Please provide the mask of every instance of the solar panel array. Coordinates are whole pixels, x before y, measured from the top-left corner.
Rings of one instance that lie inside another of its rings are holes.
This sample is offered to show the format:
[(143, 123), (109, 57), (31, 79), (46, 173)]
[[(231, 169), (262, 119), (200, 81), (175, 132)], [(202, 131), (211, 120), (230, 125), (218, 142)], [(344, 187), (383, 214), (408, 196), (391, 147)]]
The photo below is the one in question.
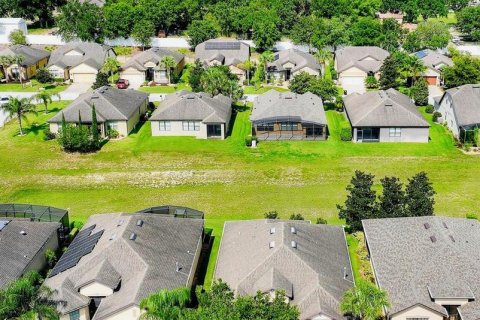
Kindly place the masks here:
[(421, 51), (420, 51), (414, 54), (417, 56), (417, 58), (422, 59), (427, 56), (427, 51), (423, 50)]
[(91, 234), (96, 225), (93, 225), (79, 232), (70, 245), (67, 250), (62, 256), (57, 263), (53, 269), (49, 277), (55, 276), (60, 273), (77, 265), (80, 259), (91, 252), (102, 235), (105, 230), (101, 230), (93, 234)]
[(205, 49), (208, 50), (239, 50), (241, 45), (240, 42), (206, 42), (205, 45)]

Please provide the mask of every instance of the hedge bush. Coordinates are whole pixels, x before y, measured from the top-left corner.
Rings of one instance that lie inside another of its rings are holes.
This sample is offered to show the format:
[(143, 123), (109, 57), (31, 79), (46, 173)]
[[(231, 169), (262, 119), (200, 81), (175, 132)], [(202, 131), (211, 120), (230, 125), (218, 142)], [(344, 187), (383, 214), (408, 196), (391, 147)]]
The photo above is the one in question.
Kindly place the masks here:
[(434, 108), (433, 106), (429, 104), (429, 105), (426, 106), (425, 111), (426, 113), (431, 114), (434, 112)]
[(343, 124), (345, 125), (342, 125), (340, 133), (340, 137), (342, 141), (351, 141), (352, 139), (352, 132), (351, 127), (347, 124)]
[(437, 122), (438, 118), (442, 117), (441, 113), (439, 112), (434, 112), (432, 117), (432, 121), (435, 122)]

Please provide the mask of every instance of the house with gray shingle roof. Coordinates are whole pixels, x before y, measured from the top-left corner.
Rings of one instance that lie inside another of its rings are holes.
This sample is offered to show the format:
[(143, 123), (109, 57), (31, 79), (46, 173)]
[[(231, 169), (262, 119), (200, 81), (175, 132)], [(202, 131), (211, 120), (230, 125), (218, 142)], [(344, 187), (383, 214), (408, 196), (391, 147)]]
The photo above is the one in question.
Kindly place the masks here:
[(456, 137), (464, 141), (468, 132), (472, 133), (475, 128), (480, 128), (480, 84), (467, 84), (462, 86), (453, 88), (446, 90), (439, 100), (436, 101), (435, 106), (436, 110), (442, 114), (443, 120), (454, 135)]
[(427, 217), (412, 217), (364, 220), (362, 221), (375, 279), (378, 286), (387, 292), (391, 306), (387, 309), (387, 317), (391, 320), (403, 320), (417, 318), (433, 320), (451, 319), (464, 320), (480, 320), (480, 282), (478, 278), (480, 271), (480, 223), (475, 220), (429, 216)]
[(5, 56), (10, 57), (19, 56), (23, 57), (23, 61), (22, 61), (20, 66), (16, 64), (12, 64), (6, 68), (6, 73), (7, 81), (20, 81), (20, 74), (23, 82), (34, 77), (39, 69), (43, 68), (47, 65), (50, 54), (49, 52), (44, 50), (25, 45), (14, 45), (0, 51), (0, 56)]
[(389, 56), (389, 52), (379, 47), (371, 46), (349, 46), (336, 50), (334, 63), (336, 72), (337, 70), (338, 83), (342, 88), (346, 90), (348, 94), (356, 92), (359, 93), (363, 93), (366, 91), (365, 86), (365, 79), (369, 76), (375, 76), (378, 80), (379, 76), (379, 71), (385, 59)]
[(36, 222), (25, 219), (2, 217), (0, 220), (0, 289), (4, 287), (21, 276), (31, 271), (41, 271), (46, 265), (45, 253), (48, 249), (56, 251), (59, 245), (59, 238), (57, 230), (61, 227), (60, 223), (52, 222)]
[(259, 140), (325, 140), (327, 136), (327, 122), (323, 104), (321, 98), (309, 92), (302, 94), (298, 94), (290, 92), (279, 92), (275, 90), (270, 90), (264, 94), (257, 96), (254, 100), (252, 112), (250, 118), (253, 128), (252, 132)]
[(67, 123), (77, 124), (80, 116), (83, 125), (92, 125), (92, 108), (95, 106), (97, 121), (102, 138), (108, 136), (109, 129), (117, 131), (120, 137), (125, 137), (133, 130), (147, 110), (148, 102), (148, 94), (131, 89), (121, 90), (108, 86), (104, 86), (93, 91), (82, 94), (64, 109), (58, 113), (47, 122), (50, 124), (50, 132), (57, 133), (61, 130), (62, 116)]
[[(46, 286), (53, 290), (53, 300), (58, 302), (57, 307), (62, 319), (87, 319), (98, 320), (107, 319), (114, 320), (139, 319), (141, 314), (140, 301), (152, 294), (164, 289), (192, 288), (203, 241), (203, 219), (177, 218), (173, 215), (151, 214), (144, 213), (134, 214), (115, 213), (95, 215), (91, 216), (82, 230), (77, 236), (54, 268), (45, 282)], [(64, 256), (71, 257), (75, 261), (62, 261)], [(74, 244), (78, 237), (81, 245)], [(76, 252), (69, 253), (69, 249)], [(91, 249), (85, 251), (85, 247)]]
[(116, 55), (112, 48), (108, 46), (95, 43), (82, 43), (69, 43), (56, 49), (52, 53), (48, 64), (48, 68), (55, 78), (62, 78), (66, 80), (70, 79), (72, 82), (81, 83), (92, 83), (95, 81), (96, 75), (102, 67), (108, 57), (115, 57)]
[(218, 65), (224, 65), (229, 66), (230, 71), (236, 75), (241, 83), (245, 78), (245, 71), (238, 67), (241, 64), (250, 59), (250, 46), (244, 42), (232, 39), (211, 39), (199, 44), (195, 48), (195, 59), (200, 61), (206, 67)]
[(412, 54), (421, 60), (428, 69), (422, 75), (429, 85), (441, 85), (443, 81), (442, 76), (442, 69), (446, 66), (452, 66), (453, 62), (450, 58), (440, 53), (434, 51), (430, 49), (425, 49)]
[(209, 94), (201, 92), (199, 93), (181, 91), (168, 95), (166, 98), (153, 113), (150, 119), (153, 136), (191, 136), (202, 139), (213, 138), (225, 139), (228, 133), (230, 121), (232, 113), (232, 100), (228, 97), (224, 96), (220, 94), (213, 97)]
[(270, 79), (288, 81), (299, 73), (306, 72), (311, 75), (318, 76), (320, 75), (321, 67), (315, 57), (308, 53), (295, 49), (288, 49), (276, 53), (273, 61), (268, 64), (268, 75)]
[(353, 142), (416, 142), (427, 143), (429, 140), (429, 124), (423, 117), (409, 97), (394, 89), (389, 89), (385, 91), (372, 91), (362, 94), (354, 93), (344, 97), (345, 112), (353, 130)]
[(344, 292), (353, 286), (354, 281), (343, 226), (313, 225), (305, 221), (255, 220), (248, 221), (229, 221), (225, 223), (214, 274), (214, 279), (222, 279), (239, 295), (254, 295), (259, 291), (266, 293), (272, 293), (276, 290), (284, 290), (289, 302), (297, 306), (301, 314), (300, 319), (344, 319), (339, 307)]
[(176, 66), (169, 71), (180, 74), (184, 67), (185, 63), (185, 56), (178, 52), (157, 47), (155, 47), (142, 52), (132, 57), (123, 64), (120, 69), (120, 78), (128, 80), (131, 85), (138, 86), (147, 81), (153, 81), (160, 84), (168, 84), (168, 79), (167, 71), (163, 65), (162, 67), (161, 60), (166, 56), (170, 56), (175, 60)]

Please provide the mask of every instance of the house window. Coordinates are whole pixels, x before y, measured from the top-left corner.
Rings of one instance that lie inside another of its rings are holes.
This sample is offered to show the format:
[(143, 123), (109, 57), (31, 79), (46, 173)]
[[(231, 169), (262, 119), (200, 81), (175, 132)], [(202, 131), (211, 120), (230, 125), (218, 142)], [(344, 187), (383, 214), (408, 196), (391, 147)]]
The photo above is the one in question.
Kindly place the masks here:
[(108, 128), (112, 130), (118, 131), (118, 123), (116, 122), (109, 122), (108, 124)]
[(69, 319), (72, 320), (79, 320), (80, 318), (80, 311), (78, 310), (76, 310), (72, 312), (69, 315)]
[(169, 121), (159, 121), (159, 131), (171, 131), (171, 122)]
[(290, 122), (283, 122), (285, 123), (281, 123), (281, 130), (284, 131), (293, 131), (298, 130), (298, 123)]
[(198, 121), (183, 121), (182, 123), (183, 127), (183, 131), (200, 131), (200, 122)]
[(274, 125), (272, 124), (264, 124), (260, 125), (257, 125), (257, 131), (274, 131)]
[(401, 128), (390, 128), (389, 131), (389, 136), (392, 137), (401, 137)]

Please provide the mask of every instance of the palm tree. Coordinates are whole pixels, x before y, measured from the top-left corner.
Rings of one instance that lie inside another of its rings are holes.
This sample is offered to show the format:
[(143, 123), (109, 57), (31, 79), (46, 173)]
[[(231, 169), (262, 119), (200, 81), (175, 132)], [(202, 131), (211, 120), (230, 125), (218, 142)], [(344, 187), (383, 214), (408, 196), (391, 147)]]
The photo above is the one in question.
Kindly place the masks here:
[(161, 59), (160, 64), (163, 68), (165, 68), (168, 80), (169, 85), (170, 83), (171, 75), (171, 71), (176, 65), (177, 64), (175, 60), (172, 56), (166, 55), (168, 56), (165, 56)]
[(9, 78), (7, 74), (7, 69), (12, 63), (12, 57), (10, 56), (0, 56), (0, 64), (2, 68), (3, 72), (6, 82), (8, 82)]
[(264, 70), (265, 82), (266, 84), (268, 80), (268, 63), (274, 61), (274, 54), (270, 51), (266, 51), (262, 53), (260, 57), (260, 63), (261, 63)]
[(190, 301), (191, 297), (190, 289), (186, 288), (179, 288), (171, 290), (162, 290), (149, 296), (141, 301), (140, 306), (145, 311), (141, 316), (141, 320), (174, 320), (179, 319), (183, 309), (185, 308)]
[(359, 317), (364, 320), (375, 320), (383, 315), (383, 310), (390, 306), (386, 292), (380, 289), (373, 284), (364, 280), (360, 280), (355, 287), (345, 292), (340, 305), (341, 311), (347, 314), (350, 314), (355, 317)]
[(58, 94), (51, 94), (47, 91), (44, 90), (39, 92), (35, 95), (35, 100), (39, 103), (43, 103), (45, 108), (45, 114), (49, 113), (48, 112), (48, 104), (51, 104), (53, 101), (52, 97), (53, 98), (55, 95), (60, 101), (60, 95)]
[(331, 52), (324, 48), (322, 48), (315, 53), (314, 56), (321, 66), (321, 73), (323, 77), (326, 64), (328, 63), (331, 58), (332, 55)]
[(245, 70), (246, 72), (247, 81), (247, 85), (250, 85), (250, 73), (254, 66), (251, 60), (247, 60), (242, 63), (238, 65), (239, 68)]
[(9, 102), (4, 104), (0, 106), (0, 108), (7, 112), (11, 117), (15, 116), (18, 119), (20, 135), (24, 135), (23, 130), (22, 123), (22, 119), (26, 119), (26, 114), (31, 112), (35, 113), (35, 105), (32, 103), (30, 98), (20, 98), (10, 97)]
[(108, 57), (105, 61), (105, 62), (102, 68), (102, 71), (110, 74), (110, 82), (113, 83), (113, 75), (118, 69), (120, 65), (115, 57)]
[(11, 59), (11, 63), (17, 65), (19, 72), (19, 79), (20, 83), (22, 86), (23, 88), (22, 75), (22, 63), (24, 62), (25, 58), (23, 55), (14, 55)]
[(422, 76), (421, 75), (427, 68), (423, 62), (416, 56), (411, 56), (408, 63), (409, 63), (409, 74), (412, 78), (414, 83), (418, 77)]

